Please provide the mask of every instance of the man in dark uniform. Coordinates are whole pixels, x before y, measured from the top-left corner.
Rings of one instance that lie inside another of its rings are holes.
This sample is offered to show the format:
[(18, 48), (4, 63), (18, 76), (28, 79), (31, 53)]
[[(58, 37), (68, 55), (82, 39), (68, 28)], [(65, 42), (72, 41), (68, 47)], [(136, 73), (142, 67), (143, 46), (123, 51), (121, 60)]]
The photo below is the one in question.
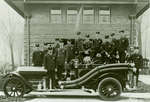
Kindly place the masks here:
[(139, 70), (143, 65), (143, 59), (142, 55), (139, 54), (139, 48), (138, 47), (134, 47), (134, 51), (132, 55), (130, 56), (129, 61), (133, 63), (135, 63), (135, 67), (137, 68), (135, 75), (136, 73), (136, 86), (138, 86)]
[(44, 63), (44, 57), (47, 53), (48, 49), (48, 43), (44, 43), (43, 46), (42, 57), (43, 61), (42, 66)]
[(74, 60), (75, 55), (74, 57), (75, 53), (74, 55), (74, 49), (73, 45), (72, 45), (70, 40), (68, 40), (66, 46), (65, 44), (66, 54), (66, 59), (68, 64), (73, 58)]
[(102, 42), (102, 40), (97, 36), (101, 33), (100, 32), (96, 32), (96, 39), (93, 40), (92, 54), (92, 57), (94, 57), (98, 54), (96, 53), (102, 52), (100, 50)]
[(75, 47), (74, 45), (75, 53), (76, 57), (78, 58), (81, 63), (83, 59), (82, 53), (83, 51), (83, 39), (81, 37), (81, 32), (77, 32), (77, 39), (75, 39)]
[(54, 53), (56, 54), (57, 51), (60, 46), (60, 39), (55, 39), (54, 48)]
[(44, 55), (46, 55), (48, 50), (48, 43), (44, 43), (43, 50)]
[(88, 35), (86, 35), (86, 38), (84, 42), (84, 50), (91, 49), (92, 47), (92, 42), (90, 40), (90, 36)]
[(66, 78), (69, 77), (70, 77), (70, 73), (72, 66), (72, 64), (70, 64), (72, 59), (76, 58), (75, 57), (74, 47), (71, 43), (71, 40), (67, 40), (67, 44), (65, 46), (66, 53), (66, 57), (67, 65), (66, 63), (65, 68), (67, 72)]
[(33, 53), (32, 58), (32, 62), (34, 66), (42, 66), (43, 61), (42, 52), (41, 50), (40, 52), (40, 50), (39, 46), (40, 48), (39, 44), (36, 44), (35, 47), (35, 51)]
[(83, 51), (83, 41), (81, 37), (81, 32), (78, 32), (77, 34), (77, 38), (75, 42), (75, 45), (76, 53), (80, 53), (78, 52)]
[(124, 63), (125, 61), (125, 57), (126, 55), (125, 50), (127, 50), (129, 45), (129, 43), (128, 39), (124, 37), (125, 38), (121, 37), (123, 38), (120, 38), (119, 51), (119, 53), (120, 59), (119, 59), (121, 63)]
[(47, 69), (47, 73), (48, 79), (47, 77), (46, 85), (49, 90), (50, 86), (49, 88), (50, 84), (50, 78), (51, 80), (52, 85), (51, 83), (52, 87), (53, 90), (56, 85), (55, 82), (56, 84), (55, 79), (55, 57), (53, 53), (53, 51), (51, 47), (48, 47), (48, 49), (47, 53), (44, 57), (44, 68)]
[(112, 44), (109, 42), (105, 42), (103, 45), (103, 52), (102, 56), (103, 56), (105, 60), (105, 64), (106, 62), (107, 64), (111, 63), (111, 55), (110, 57), (112, 49)]
[(64, 48), (64, 45), (62, 41), (60, 41), (59, 44), (60, 45), (59, 48), (58, 47), (55, 51), (56, 60), (57, 74), (58, 79), (61, 80), (62, 78), (62, 74), (64, 70), (64, 65), (66, 61), (66, 52)]

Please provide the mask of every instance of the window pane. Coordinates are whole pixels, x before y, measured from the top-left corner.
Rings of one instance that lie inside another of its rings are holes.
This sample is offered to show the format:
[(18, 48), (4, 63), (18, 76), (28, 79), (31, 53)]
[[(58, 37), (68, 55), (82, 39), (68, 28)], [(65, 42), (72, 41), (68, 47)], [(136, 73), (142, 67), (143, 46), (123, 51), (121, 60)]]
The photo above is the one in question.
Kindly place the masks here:
[(51, 23), (56, 24), (60, 24), (62, 20), (61, 17), (61, 10), (59, 9), (52, 9), (51, 12)]
[(84, 9), (83, 14), (83, 23), (86, 24), (93, 24), (94, 22), (94, 10), (92, 9)]
[(76, 23), (76, 19), (77, 17), (76, 16), (78, 15), (68, 15), (67, 18), (67, 23), (70, 24), (75, 24)]
[(86, 14), (84, 15), (89, 14), (94, 14), (94, 10), (84, 10), (83, 14)]
[(51, 15), (51, 23), (56, 24), (60, 24), (61, 22), (61, 15)]
[(61, 10), (51, 10), (51, 14), (61, 14)]
[(93, 16), (94, 15), (84, 15), (83, 22), (85, 24), (93, 24), (94, 21), (93, 18), (94, 20)]
[(67, 23), (70, 24), (75, 24), (77, 17), (77, 15), (78, 11), (74, 9), (68, 9), (67, 12)]
[(99, 19), (99, 23), (102, 24), (110, 24), (110, 16), (105, 15), (107, 16), (103, 15), (105, 16), (100, 16)]
[(99, 10), (99, 14), (108, 15), (110, 15), (110, 10)]
[(99, 24), (110, 24), (110, 9), (108, 8), (106, 9), (100, 9), (99, 12)]
[(67, 10), (67, 14), (77, 14), (77, 10)]

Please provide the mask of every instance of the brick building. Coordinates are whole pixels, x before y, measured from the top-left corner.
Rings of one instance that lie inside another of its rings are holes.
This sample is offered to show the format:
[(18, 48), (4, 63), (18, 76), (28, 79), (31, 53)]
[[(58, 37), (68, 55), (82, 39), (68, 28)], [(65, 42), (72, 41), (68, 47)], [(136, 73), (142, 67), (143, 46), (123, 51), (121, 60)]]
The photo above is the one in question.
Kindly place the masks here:
[[(24, 17), (25, 21), (25, 28), (24, 39), (25, 47), (24, 45), (25, 51), (25, 65), (29, 65), (31, 61), (31, 56), (33, 51), (33, 47), (35, 43), (42, 43), (52, 41), (57, 38), (73, 39), (76, 38), (76, 31), (80, 31), (83, 37), (87, 34), (89, 34), (91, 38), (95, 37), (96, 32), (100, 32), (99, 37), (103, 39), (107, 35), (111, 35), (109, 34), (116, 33), (115, 38), (119, 38), (122, 36), (128, 37), (130, 41), (130, 45), (133, 46), (135, 42), (136, 36), (137, 38), (136, 31), (136, 18), (142, 14), (146, 9), (148, 6), (148, 0), (4, 0), (21, 15)], [(125, 31), (123, 35), (119, 33), (119, 31), (123, 31), (121, 30)], [(140, 36), (139, 34), (139, 38), (140, 40)], [(140, 46), (140, 41), (139, 44)]]

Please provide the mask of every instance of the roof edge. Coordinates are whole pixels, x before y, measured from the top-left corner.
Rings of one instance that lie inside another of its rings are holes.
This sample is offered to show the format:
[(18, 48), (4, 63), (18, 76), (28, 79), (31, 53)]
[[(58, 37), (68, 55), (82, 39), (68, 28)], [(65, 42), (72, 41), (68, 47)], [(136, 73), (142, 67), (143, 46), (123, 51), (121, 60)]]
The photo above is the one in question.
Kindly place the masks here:
[(24, 18), (25, 18), (24, 15), (24, 14), (21, 10), (17, 8), (15, 4), (10, 0), (4, 0), (7, 4), (13, 8), (16, 12)]
[(147, 4), (147, 5), (136, 14), (136, 18), (137, 18), (143, 14), (144, 12), (150, 8), (150, 3)]

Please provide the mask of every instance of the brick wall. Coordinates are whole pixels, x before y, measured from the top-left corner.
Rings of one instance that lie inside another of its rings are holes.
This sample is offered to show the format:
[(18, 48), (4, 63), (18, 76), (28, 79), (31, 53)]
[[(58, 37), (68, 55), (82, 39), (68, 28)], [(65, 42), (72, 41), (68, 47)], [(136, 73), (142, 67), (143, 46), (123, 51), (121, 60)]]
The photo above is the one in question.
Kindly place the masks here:
[[(32, 15), (30, 22), (30, 33), (31, 43), (30, 47), (31, 51), (30, 55), (32, 55), (34, 43), (41, 43), (48, 42), (56, 38), (74, 38), (76, 37), (73, 31), (75, 25), (71, 24), (66, 24), (65, 18), (63, 18), (63, 24), (50, 24), (49, 13), (50, 7), (54, 6), (55, 7), (62, 7), (62, 9), (66, 9), (67, 6), (70, 6), (68, 5), (56, 5), (38, 4), (34, 5), (29, 4), (31, 5), (26, 5), (29, 7), (25, 7), (27, 12)], [(125, 4), (127, 5), (91, 5), (89, 6), (96, 7), (107, 6), (111, 8), (111, 24), (97, 24), (98, 21), (97, 22), (95, 18), (95, 22), (96, 24), (80, 24), (79, 30), (83, 35), (83, 36), (88, 33), (92, 37), (94, 38), (94, 34), (98, 31), (100, 32), (100, 38), (104, 38), (105, 35), (108, 35), (112, 33), (116, 33), (116, 38), (120, 38), (121, 35), (118, 34), (118, 31), (123, 30), (125, 30), (125, 36), (129, 37), (130, 35), (130, 24), (129, 15), (133, 15), (134, 14), (136, 10), (134, 5), (129, 5)], [(25, 28), (25, 35), (24, 39), (25, 47), (25, 64), (28, 60), (27, 61), (28, 51), (28, 37), (27, 29)], [(63, 10), (63, 14), (65, 15), (65, 13)], [(75, 6), (79, 6), (77, 5), (72, 5)], [(24, 26), (26, 27), (28, 26)]]

